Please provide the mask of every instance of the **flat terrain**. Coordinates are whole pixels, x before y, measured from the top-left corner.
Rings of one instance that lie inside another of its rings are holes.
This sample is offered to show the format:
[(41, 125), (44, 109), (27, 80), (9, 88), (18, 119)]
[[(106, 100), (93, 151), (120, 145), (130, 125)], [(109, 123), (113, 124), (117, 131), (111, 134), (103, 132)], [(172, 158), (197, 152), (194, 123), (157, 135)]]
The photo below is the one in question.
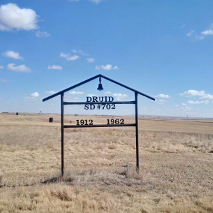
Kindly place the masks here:
[[(153, 118), (139, 117), (140, 173), (135, 172), (135, 127), (85, 128), (65, 129), (65, 175), (61, 178), (60, 171), (60, 156), (61, 152), (60, 145), (60, 115), (40, 114), (0, 114), (0, 212), (55, 212), (99, 212), (132, 212), (213, 212), (213, 120), (188, 120), (161, 118)], [(92, 119), (94, 124), (106, 124), (108, 119), (124, 119), (125, 123), (134, 123), (134, 117), (80, 116), (65, 115), (65, 124), (76, 125), (76, 120), (87, 119)], [(49, 123), (49, 117), (53, 117), (53, 123)]]

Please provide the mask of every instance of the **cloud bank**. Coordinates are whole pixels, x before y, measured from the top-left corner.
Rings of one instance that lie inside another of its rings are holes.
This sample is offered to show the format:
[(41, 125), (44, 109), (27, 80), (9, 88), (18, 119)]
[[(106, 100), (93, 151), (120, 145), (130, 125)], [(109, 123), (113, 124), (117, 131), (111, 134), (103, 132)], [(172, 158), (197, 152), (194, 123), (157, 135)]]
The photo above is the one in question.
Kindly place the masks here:
[(189, 90), (187, 91), (186, 91), (180, 95), (183, 96), (188, 97), (199, 96), (204, 96), (205, 94), (205, 92), (203, 91)]
[(199, 96), (201, 100), (202, 99), (210, 99), (208, 100), (213, 99), (213, 95), (209, 94), (207, 94), (203, 91), (189, 90), (181, 94), (181, 96), (190, 97), (194, 97)]
[(190, 100), (186, 103), (191, 104), (205, 104), (209, 103), (209, 100), (201, 101), (192, 101)]

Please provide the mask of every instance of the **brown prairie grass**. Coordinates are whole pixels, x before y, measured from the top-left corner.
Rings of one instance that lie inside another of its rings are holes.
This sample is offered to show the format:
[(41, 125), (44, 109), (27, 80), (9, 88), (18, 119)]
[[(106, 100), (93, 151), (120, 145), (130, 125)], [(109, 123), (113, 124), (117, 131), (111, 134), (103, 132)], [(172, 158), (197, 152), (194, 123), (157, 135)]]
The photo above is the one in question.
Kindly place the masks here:
[[(135, 168), (135, 135), (134, 128), (65, 129), (65, 174), (61, 178), (60, 171), (60, 124), (57, 114), (52, 125), (48, 123), (48, 115), (20, 115), (20, 120), (12, 115), (0, 115), (0, 212), (74, 212), (154, 212), (213, 212), (213, 135), (209, 133), (212, 128), (211, 123), (196, 121), (167, 120), (163, 121), (140, 120), (139, 125), (140, 169), (139, 174)], [(93, 117), (101, 123), (105, 122), (103, 117)], [(180, 127), (185, 131), (176, 131), (175, 124)], [(164, 122), (164, 128), (159, 129), (159, 122)], [(74, 120), (74, 116), (67, 116), (67, 121)], [(132, 118), (128, 118), (130, 123)]]

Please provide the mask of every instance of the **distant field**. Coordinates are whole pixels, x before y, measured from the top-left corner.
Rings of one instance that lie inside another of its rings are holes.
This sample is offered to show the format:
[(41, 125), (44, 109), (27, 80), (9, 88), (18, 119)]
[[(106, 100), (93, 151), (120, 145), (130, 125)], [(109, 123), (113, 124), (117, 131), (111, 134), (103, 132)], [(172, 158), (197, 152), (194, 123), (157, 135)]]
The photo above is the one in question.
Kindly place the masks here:
[[(65, 175), (61, 179), (60, 172), (60, 115), (54, 114), (22, 114), (18, 115), (10, 114), (0, 114), (0, 212), (65, 212), (111, 212), (127, 212), (132, 213), (144, 212), (213, 212), (213, 120), (188, 120), (161, 118), (153, 118), (139, 117), (140, 174), (135, 171), (135, 127), (115, 128), (97, 128), (65, 129)], [(76, 125), (76, 120), (85, 119), (92, 119), (95, 124), (106, 124), (108, 118), (122, 118), (109, 116), (79, 116), (65, 115), (65, 124)], [(123, 117), (126, 123), (134, 123), (134, 117)], [(54, 123), (48, 123), (49, 117), (53, 117)]]

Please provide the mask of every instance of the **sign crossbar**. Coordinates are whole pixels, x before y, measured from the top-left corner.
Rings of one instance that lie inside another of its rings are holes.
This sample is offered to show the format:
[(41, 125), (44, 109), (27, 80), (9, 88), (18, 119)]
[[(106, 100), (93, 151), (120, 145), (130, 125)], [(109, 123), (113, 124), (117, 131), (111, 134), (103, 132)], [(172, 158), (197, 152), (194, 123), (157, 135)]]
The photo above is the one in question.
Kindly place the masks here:
[(123, 101), (121, 102), (115, 101), (111, 102), (63, 102), (64, 105), (77, 105), (92, 104), (134, 104), (137, 102), (133, 101)]
[(117, 124), (109, 125), (103, 124), (105, 125), (99, 124), (101, 125), (64, 125), (64, 128), (78, 128), (93, 127), (123, 127), (132, 126), (136, 126), (136, 124)]

